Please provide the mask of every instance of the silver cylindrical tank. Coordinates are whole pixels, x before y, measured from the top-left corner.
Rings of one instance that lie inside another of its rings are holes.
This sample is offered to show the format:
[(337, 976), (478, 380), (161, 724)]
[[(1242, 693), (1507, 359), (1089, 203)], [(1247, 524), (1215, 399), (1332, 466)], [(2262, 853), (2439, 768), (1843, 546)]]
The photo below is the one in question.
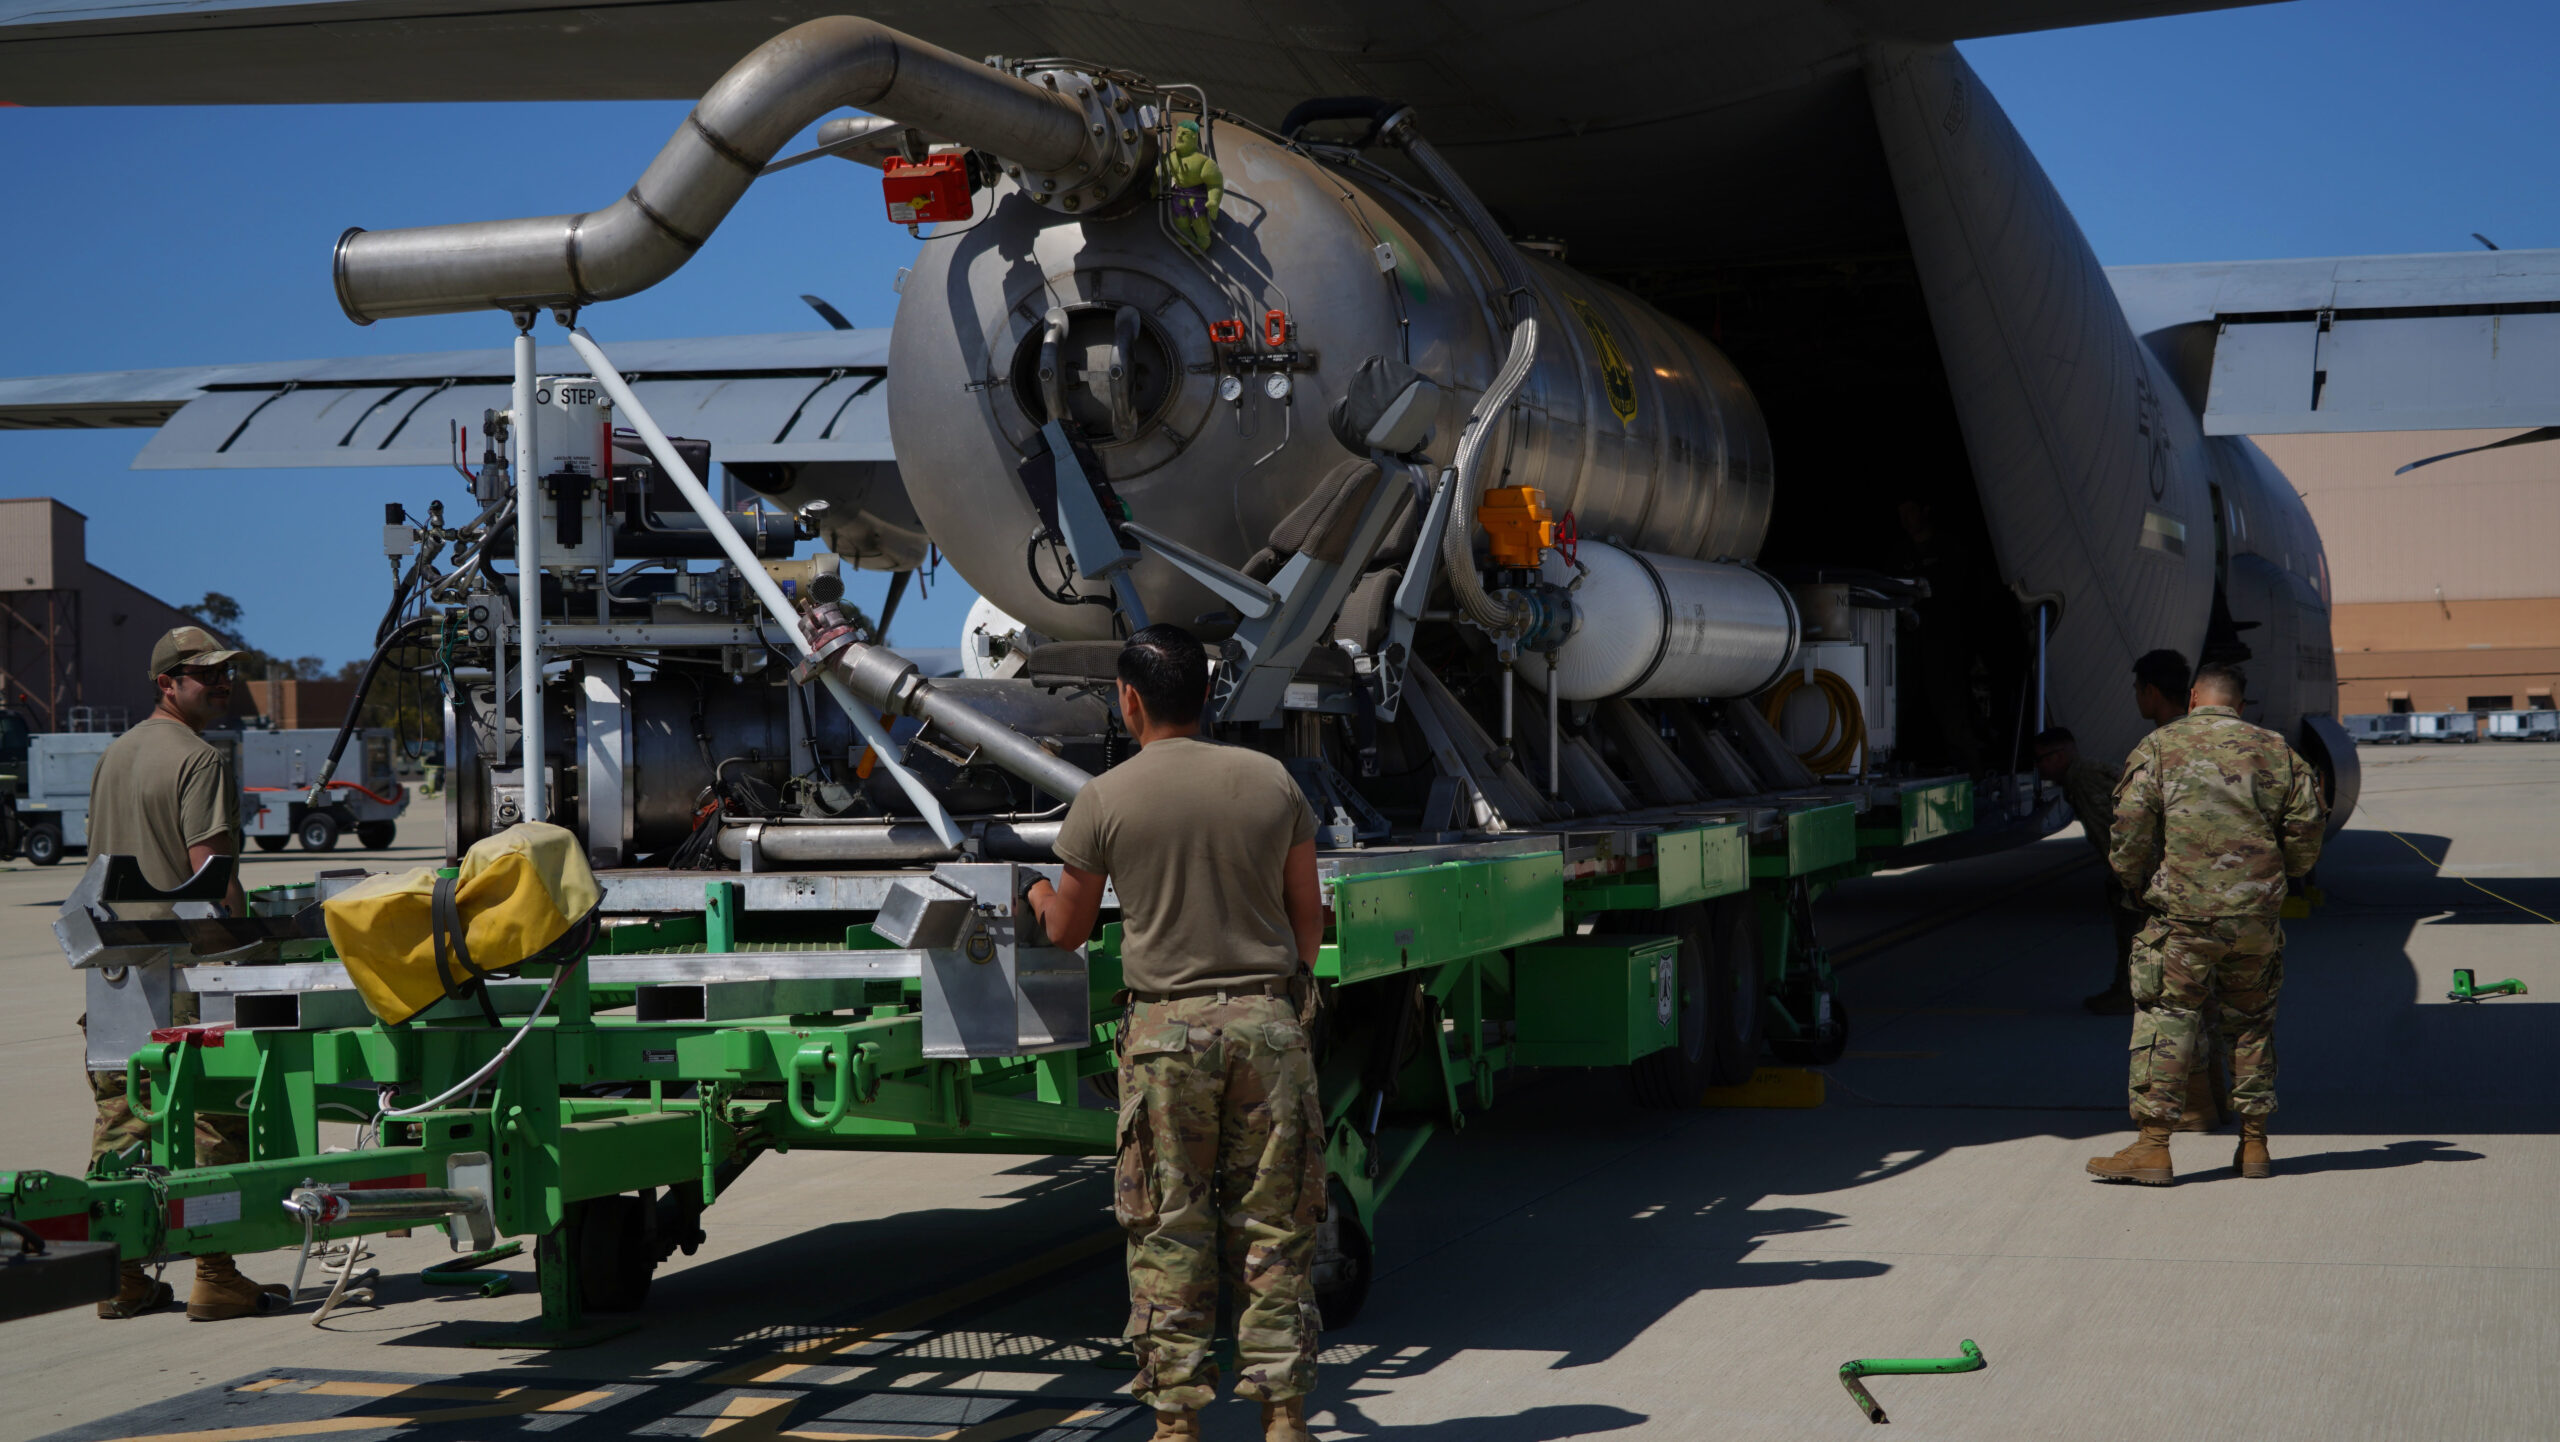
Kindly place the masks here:
[[(1072, 221), (1000, 181), (985, 217), (927, 242), (904, 286), (890, 351), (889, 410), (893, 441), (919, 517), (972, 586), (1035, 630), (1064, 640), (1108, 637), (1111, 610), (1048, 600), (1064, 576), (1056, 555), (1034, 543), (1044, 524), (1020, 472), (1057, 393), (1089, 431), (1103, 472), (1138, 522), (1232, 565), (1242, 565), (1344, 455), (1324, 416), (1367, 355), (1402, 358), (1443, 387), (1432, 458), (1446, 462), (1470, 407), (1499, 366), (1510, 312), (1494, 260), (1439, 207), (1374, 166), (1334, 164), (1229, 123), (1211, 139), (1226, 187), (1214, 243), (1205, 258), (1176, 245), (1151, 205), (1115, 220)], [(1486, 464), (1486, 484), (1542, 486), (1553, 510), (1574, 512), (1582, 535), (1673, 557), (1751, 557), (1765, 533), (1772, 491), (1769, 445), (1759, 408), (1731, 364), (1702, 337), (1614, 287), (1529, 256), (1542, 325), (1541, 354)], [(1137, 588), (1152, 617), (1187, 621), (1224, 604), (1151, 554), (1136, 567)], [(1042, 343), (1052, 310), (1065, 311), (1064, 378), (1040, 376)], [(1243, 342), (1213, 342), (1211, 324), (1242, 322)]]
[[(1580, 624), (1552, 658), (1562, 700), (1729, 697), (1755, 693), (1783, 675), (1796, 652), (1800, 628), (1795, 602), (1783, 584), (1747, 565), (1640, 552), (1604, 543), (1585, 542), (1577, 550), (1583, 573), (1573, 593)], [(1524, 652), (1518, 665), (1525, 680), (1544, 690), (1550, 662), (1544, 654)], [(1541, 575), (1556, 585), (1573, 583), (1575, 571), (1551, 554)]]

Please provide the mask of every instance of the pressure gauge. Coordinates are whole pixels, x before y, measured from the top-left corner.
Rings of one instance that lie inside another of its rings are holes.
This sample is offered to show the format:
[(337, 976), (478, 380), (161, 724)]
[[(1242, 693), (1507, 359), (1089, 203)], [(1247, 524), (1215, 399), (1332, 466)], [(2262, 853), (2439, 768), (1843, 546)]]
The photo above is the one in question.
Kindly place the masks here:
[(1293, 388), (1292, 378), (1285, 372), (1274, 372), (1265, 378), (1262, 388), (1265, 395), (1275, 401), (1286, 400), (1290, 395)]
[(1244, 390), (1244, 384), (1240, 376), (1229, 374), (1219, 379), (1217, 391), (1220, 399), (1227, 402), (1234, 402), (1240, 399)]

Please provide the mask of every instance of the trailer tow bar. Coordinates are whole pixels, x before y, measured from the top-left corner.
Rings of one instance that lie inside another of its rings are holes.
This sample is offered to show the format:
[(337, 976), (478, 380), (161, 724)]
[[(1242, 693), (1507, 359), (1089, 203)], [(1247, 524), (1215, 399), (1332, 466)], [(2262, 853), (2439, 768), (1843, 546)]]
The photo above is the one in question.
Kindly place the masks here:
[(1979, 1346), (1970, 1338), (1960, 1343), (1961, 1356), (1940, 1358), (1887, 1358), (1855, 1359), (1842, 1363), (1838, 1372), (1843, 1387), (1872, 1423), (1881, 1424), (1889, 1421), (1884, 1411), (1860, 1381), (1862, 1377), (1880, 1375), (1948, 1374), (1982, 1370), (1987, 1364)]

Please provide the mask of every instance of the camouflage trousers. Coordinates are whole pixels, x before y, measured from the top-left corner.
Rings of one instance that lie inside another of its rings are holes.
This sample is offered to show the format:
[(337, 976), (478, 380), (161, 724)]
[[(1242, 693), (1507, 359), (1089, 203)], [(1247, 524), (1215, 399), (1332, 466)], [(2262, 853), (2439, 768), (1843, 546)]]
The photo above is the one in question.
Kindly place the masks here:
[[(89, 1072), (96, 1108), (91, 1154), (91, 1166), (108, 1155), (141, 1148), (147, 1158), (152, 1127), (132, 1114), (127, 1095), (127, 1072)], [(200, 1112), (195, 1117), (196, 1165), (225, 1165), (248, 1161), (248, 1122), (246, 1116)]]
[(2132, 992), (2136, 1007), (2129, 1066), (2129, 1100), (2135, 1118), (2174, 1123), (2181, 1117), (2188, 1075), (2209, 1062), (2217, 1036), (2230, 1065), (2231, 1111), (2244, 1116), (2268, 1116), (2276, 1107), (2273, 1031), (2282, 977), (2282, 929), (2274, 916), (2183, 919), (2154, 916), (2147, 921), (2136, 940), (2132, 963)]
[(1276, 1402), (1304, 1396), (1313, 1388), (1319, 1321), (1312, 1283), (1313, 1247), (1326, 1204), (1325, 1130), (1308, 1039), (1292, 1003), (1282, 998), (1212, 996), (1135, 1004), (1123, 1028), (1115, 1212), (1126, 1233), (1131, 1307), (1126, 1331), (1139, 1362), (1135, 1396), (1157, 1410), (1197, 1409), (1214, 1400), (1219, 1372), (1212, 1355), (1223, 1285), (1235, 1307), (1239, 1397)]

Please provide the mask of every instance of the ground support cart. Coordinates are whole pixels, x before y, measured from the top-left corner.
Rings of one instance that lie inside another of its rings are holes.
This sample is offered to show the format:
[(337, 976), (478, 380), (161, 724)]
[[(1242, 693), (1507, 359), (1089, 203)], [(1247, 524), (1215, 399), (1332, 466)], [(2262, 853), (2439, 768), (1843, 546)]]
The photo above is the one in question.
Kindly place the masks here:
[[(1117, 1137), (1118, 925), (1077, 953), (1014, 942), (1015, 865), (982, 863), (863, 873), (603, 872), (608, 920), (584, 959), (491, 985), (494, 1027), (475, 1002), (447, 1001), (399, 1026), (374, 1023), (311, 922), (309, 888), (271, 888), (242, 921), (130, 922), (112, 914), (138, 883), (98, 857), (64, 913), (65, 948), (105, 986), (171, 985), (198, 993), (205, 1024), (152, 1030), (130, 1054), (130, 1098), (154, 1129), (154, 1166), (107, 1161), (86, 1178), (35, 1170), (0, 1172), (0, 1211), (53, 1238), (114, 1241), (126, 1258), (283, 1249), (440, 1220), (462, 1251), (514, 1236), (534, 1238), (544, 1308), (539, 1322), (492, 1345), (572, 1345), (629, 1324), (599, 1320), (640, 1307), (656, 1264), (701, 1242), (704, 1213), (758, 1156), (797, 1148), (1109, 1155)], [(1318, 970), (1328, 1002), (1317, 1030), (1334, 1201), (1317, 1268), (1326, 1315), (1345, 1321), (1366, 1294), (1377, 1212), (1435, 1134), (1462, 1129), (1524, 1067), (1628, 1067), (1639, 1102), (1681, 1107), (1761, 1053), (1818, 1062), (1837, 1056), (1848, 1026), (1810, 916), (1816, 894), (1895, 852), (1972, 828), (1970, 782), (1832, 784), (1809, 794), (1436, 845), (1333, 851), (1321, 860), (1332, 917)], [(212, 1099), (246, 1094), (252, 1160), (232, 1166), (195, 1165), (192, 1117)], [(364, 1123), (358, 1149), (322, 1151), (322, 1116)], [(435, 1110), (389, 1117), (452, 1090), (511, 1045), (492, 1075)], [(171, 965), (156, 955), (260, 954), (257, 965)]]

